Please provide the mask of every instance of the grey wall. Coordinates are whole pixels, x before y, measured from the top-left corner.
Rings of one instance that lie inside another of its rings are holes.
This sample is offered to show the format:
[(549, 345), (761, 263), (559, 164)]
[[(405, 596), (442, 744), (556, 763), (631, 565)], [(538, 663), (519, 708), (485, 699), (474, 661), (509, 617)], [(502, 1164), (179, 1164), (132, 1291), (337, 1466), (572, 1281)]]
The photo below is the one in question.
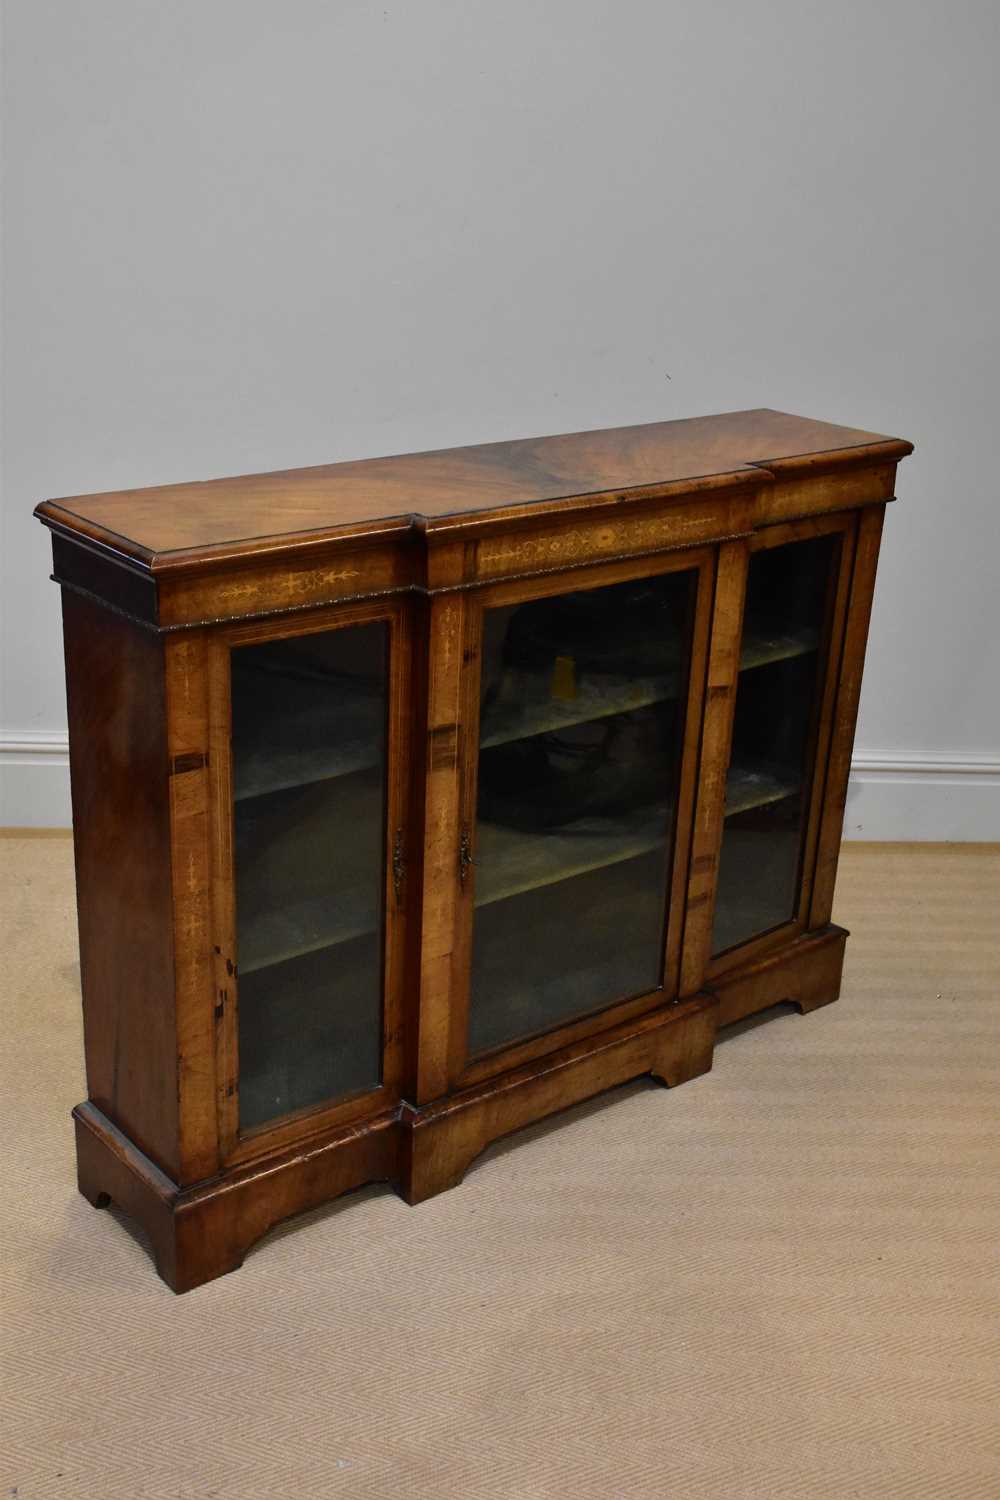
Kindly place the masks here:
[(1, 732), (9, 823), (65, 821), (64, 707), (56, 588), (48, 582), (48, 539), (29, 513), (40, 497), (766, 404), (913, 438), (919, 453), (900, 468), (901, 503), (890, 510), (864, 697), (851, 832), (873, 836), (1000, 836), (995, 447), (998, 405), (997, 1), (629, 0), (379, 0), (9, 0), (5, 14), (4, 599), (7, 614)]

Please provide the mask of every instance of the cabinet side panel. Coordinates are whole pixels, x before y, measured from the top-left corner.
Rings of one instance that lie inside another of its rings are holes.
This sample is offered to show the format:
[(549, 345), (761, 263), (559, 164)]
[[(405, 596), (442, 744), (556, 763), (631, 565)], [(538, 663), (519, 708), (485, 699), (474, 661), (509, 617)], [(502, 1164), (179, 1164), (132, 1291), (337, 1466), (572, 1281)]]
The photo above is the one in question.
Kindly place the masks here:
[(148, 1156), (172, 1176), (177, 1176), (178, 1100), (174, 1002), (170, 836), (163, 646), (159, 637), (73, 593), (63, 592), (63, 616), (88, 1097)]

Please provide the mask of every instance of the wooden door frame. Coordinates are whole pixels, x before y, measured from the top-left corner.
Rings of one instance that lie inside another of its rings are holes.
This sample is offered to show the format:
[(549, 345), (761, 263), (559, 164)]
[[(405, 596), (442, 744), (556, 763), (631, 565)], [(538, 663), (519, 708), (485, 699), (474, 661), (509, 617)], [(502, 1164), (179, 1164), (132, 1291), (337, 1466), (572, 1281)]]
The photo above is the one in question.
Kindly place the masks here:
[[(733, 970), (755, 962), (790, 943), (811, 927), (809, 912), (823, 809), (839, 674), (854, 573), (856, 544), (861, 512), (852, 509), (761, 527), (744, 545), (743, 575), (738, 587), (738, 604), (721, 589), (713, 636), (710, 672), (730, 688), (715, 695), (718, 718), (714, 739), (706, 727), (706, 759), (702, 766), (684, 944), (682, 994), (692, 993)], [(730, 761), (743, 625), (747, 569), (753, 553), (828, 535), (840, 536), (840, 554), (831, 580), (818, 654), (822, 675), (819, 697), (814, 706), (809, 728), (808, 799), (800, 849), (796, 905), (793, 917), (715, 956), (711, 946), (724, 822), (725, 781)], [(714, 781), (721, 775), (721, 799)]]
[[(467, 1087), (664, 1005), (676, 999), (692, 811), (698, 766), (707, 653), (718, 549), (711, 543), (650, 556), (627, 558), (444, 593), (432, 599), (429, 650), (431, 673), (428, 713), (428, 780), (417, 1103), (423, 1103), (448, 1091)], [(485, 609), (687, 570), (697, 574), (689, 631), (688, 674), (677, 799), (666, 877), (667, 904), (662, 985), (470, 1060), (466, 1053), (475, 880), (474, 863), (462, 881), (460, 851), (463, 830), (475, 838), (482, 625)]]
[[(211, 1000), (216, 1023), (217, 1124), (221, 1158), (226, 1166), (248, 1161), (336, 1125), (370, 1116), (400, 1100), (403, 1080), (403, 1018), (407, 927), (416, 894), (415, 883), (404, 876), (417, 851), (409, 847), (418, 835), (410, 820), (411, 683), (413, 647), (412, 600), (390, 598), (340, 605), (284, 616), (228, 624), (212, 631), (207, 642), (212, 830), (212, 913), (215, 992)], [(384, 928), (382, 1008), (382, 1082), (378, 1087), (294, 1111), (241, 1134), (239, 1123), (238, 965), (233, 837), (234, 804), (232, 788), (230, 655), (233, 647), (296, 638), (374, 623), (384, 623), (388, 631), (384, 870), (383, 896)], [(394, 882), (393, 857), (397, 835), (402, 866), (398, 901)]]

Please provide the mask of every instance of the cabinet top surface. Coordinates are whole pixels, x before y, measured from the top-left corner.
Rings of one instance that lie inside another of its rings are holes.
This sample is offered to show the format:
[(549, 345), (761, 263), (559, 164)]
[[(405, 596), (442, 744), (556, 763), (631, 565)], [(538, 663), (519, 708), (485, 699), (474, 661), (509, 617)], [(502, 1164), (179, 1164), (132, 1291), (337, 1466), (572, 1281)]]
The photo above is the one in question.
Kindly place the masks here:
[(48, 524), (158, 569), (232, 552), (257, 551), (271, 543), (405, 531), (414, 525), (490, 511), (515, 515), (554, 502), (632, 491), (682, 494), (741, 483), (768, 483), (770, 466), (784, 477), (825, 467), (894, 461), (913, 450), (907, 441), (764, 408), (704, 417), (439, 450), (243, 476), (87, 495), (43, 502), (35, 512)]

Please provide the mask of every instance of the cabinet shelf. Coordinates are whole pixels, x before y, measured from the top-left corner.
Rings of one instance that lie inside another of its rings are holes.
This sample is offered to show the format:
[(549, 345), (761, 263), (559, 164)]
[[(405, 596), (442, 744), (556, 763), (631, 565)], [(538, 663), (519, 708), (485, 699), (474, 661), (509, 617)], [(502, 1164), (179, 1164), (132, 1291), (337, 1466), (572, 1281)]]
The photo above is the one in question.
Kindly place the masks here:
[[(669, 806), (664, 802), (615, 817), (589, 817), (540, 833), (529, 833), (494, 823), (480, 822), (476, 853), (477, 871), (475, 906), (481, 906), (650, 853), (662, 846), (668, 820)], [(776, 772), (747, 771), (738, 766), (731, 769), (727, 781), (726, 816), (785, 799), (796, 792), (799, 784), (790, 776)]]
[(819, 645), (819, 631), (807, 625), (791, 630), (778, 630), (763, 623), (755, 624), (751, 621), (744, 636), (741, 651), (739, 669), (741, 673), (761, 667), (808, 654), (817, 650)]
[[(244, 871), (237, 902), (239, 972), (247, 974), (372, 933), (380, 921), (385, 856), (373, 854), (366, 839), (357, 840), (353, 830), (377, 826), (383, 817), (384, 791), (380, 771), (370, 768), (353, 775), (336, 777), (307, 788), (245, 803), (236, 815), (237, 850)], [(280, 903), (272, 899), (275, 888), (290, 894)]]
[[(476, 907), (480, 907), (646, 855), (663, 846), (670, 809), (665, 802), (614, 817), (588, 817), (538, 834), (494, 823), (480, 822), (476, 852)], [(271, 865), (262, 865), (249, 872), (244, 899), (250, 917), (241, 928), (239, 969), (244, 975), (372, 933), (376, 924), (371, 882), (345, 879), (342, 890), (305, 891), (299, 900), (274, 908), (266, 900)], [(365, 817), (367, 800), (380, 795), (376, 782), (370, 775), (324, 788), (323, 805), (312, 810), (307, 828), (301, 824), (297, 839), (307, 838), (315, 858), (297, 842), (303, 870), (327, 865), (333, 848), (343, 848), (342, 835), (354, 816)], [(796, 780), (776, 772), (748, 772), (736, 766), (727, 779), (726, 817), (784, 799), (797, 791)], [(255, 884), (260, 890), (260, 901), (255, 900)], [(252, 915), (259, 905), (259, 919)]]
[(648, 805), (618, 817), (589, 817), (537, 834), (490, 823), (480, 822), (476, 853), (477, 867), (475, 906), (482, 906), (641, 856), (663, 846), (669, 809), (665, 803), (652, 807)]
[[(352, 684), (349, 696), (318, 692), (315, 679), (281, 678), (281, 715), (270, 712), (269, 674), (261, 672), (256, 693), (261, 731), (255, 745), (253, 732), (246, 734), (234, 788), (236, 802), (353, 773), (373, 765), (372, 747), (379, 742), (384, 730), (384, 704), (380, 692), (367, 693), (362, 684)], [(678, 697), (682, 674), (675, 669), (663, 675), (637, 678), (611, 675), (583, 676), (574, 699), (552, 698), (545, 677), (519, 673), (517, 696), (507, 703), (500, 699), (484, 714), (480, 741), (483, 749), (627, 712)], [(819, 641), (815, 631), (775, 632), (763, 630), (748, 637), (741, 654), (741, 673), (815, 650)], [(281, 735), (280, 744), (275, 743), (277, 725)]]
[[(483, 749), (637, 709), (679, 697), (683, 677), (678, 667), (658, 676), (639, 677), (608, 674), (582, 675), (574, 698), (562, 699), (551, 696), (547, 679), (540, 674), (517, 673), (517, 689), (506, 703), (502, 695), (484, 712), (479, 743)], [(808, 629), (784, 632), (762, 628), (748, 636), (741, 651), (740, 672), (744, 672), (814, 651), (818, 645), (818, 632)]]
[(375, 931), (368, 901), (358, 901), (354, 893), (346, 892), (332, 904), (328, 896), (304, 899), (271, 915), (241, 941), (240, 974), (253, 973), (328, 948), (335, 947)]
[(752, 809), (781, 801), (796, 794), (800, 788), (800, 782), (792, 773), (778, 769), (751, 769), (737, 765), (730, 768), (727, 778), (725, 813), (727, 818)]
[(373, 749), (384, 741), (385, 719), (384, 695), (377, 686), (367, 690), (363, 683), (351, 683), (349, 690), (336, 694), (318, 679), (254, 671), (255, 724), (244, 728), (239, 762), (234, 775), (234, 797), (237, 802), (354, 773), (374, 765)]
[(567, 699), (552, 697), (547, 678), (539, 674), (515, 673), (516, 692), (512, 692), (509, 703), (499, 699), (483, 712), (479, 745), (484, 749), (638, 709), (678, 697), (681, 674), (675, 671), (662, 676), (639, 678), (608, 674), (581, 677), (574, 697)]

